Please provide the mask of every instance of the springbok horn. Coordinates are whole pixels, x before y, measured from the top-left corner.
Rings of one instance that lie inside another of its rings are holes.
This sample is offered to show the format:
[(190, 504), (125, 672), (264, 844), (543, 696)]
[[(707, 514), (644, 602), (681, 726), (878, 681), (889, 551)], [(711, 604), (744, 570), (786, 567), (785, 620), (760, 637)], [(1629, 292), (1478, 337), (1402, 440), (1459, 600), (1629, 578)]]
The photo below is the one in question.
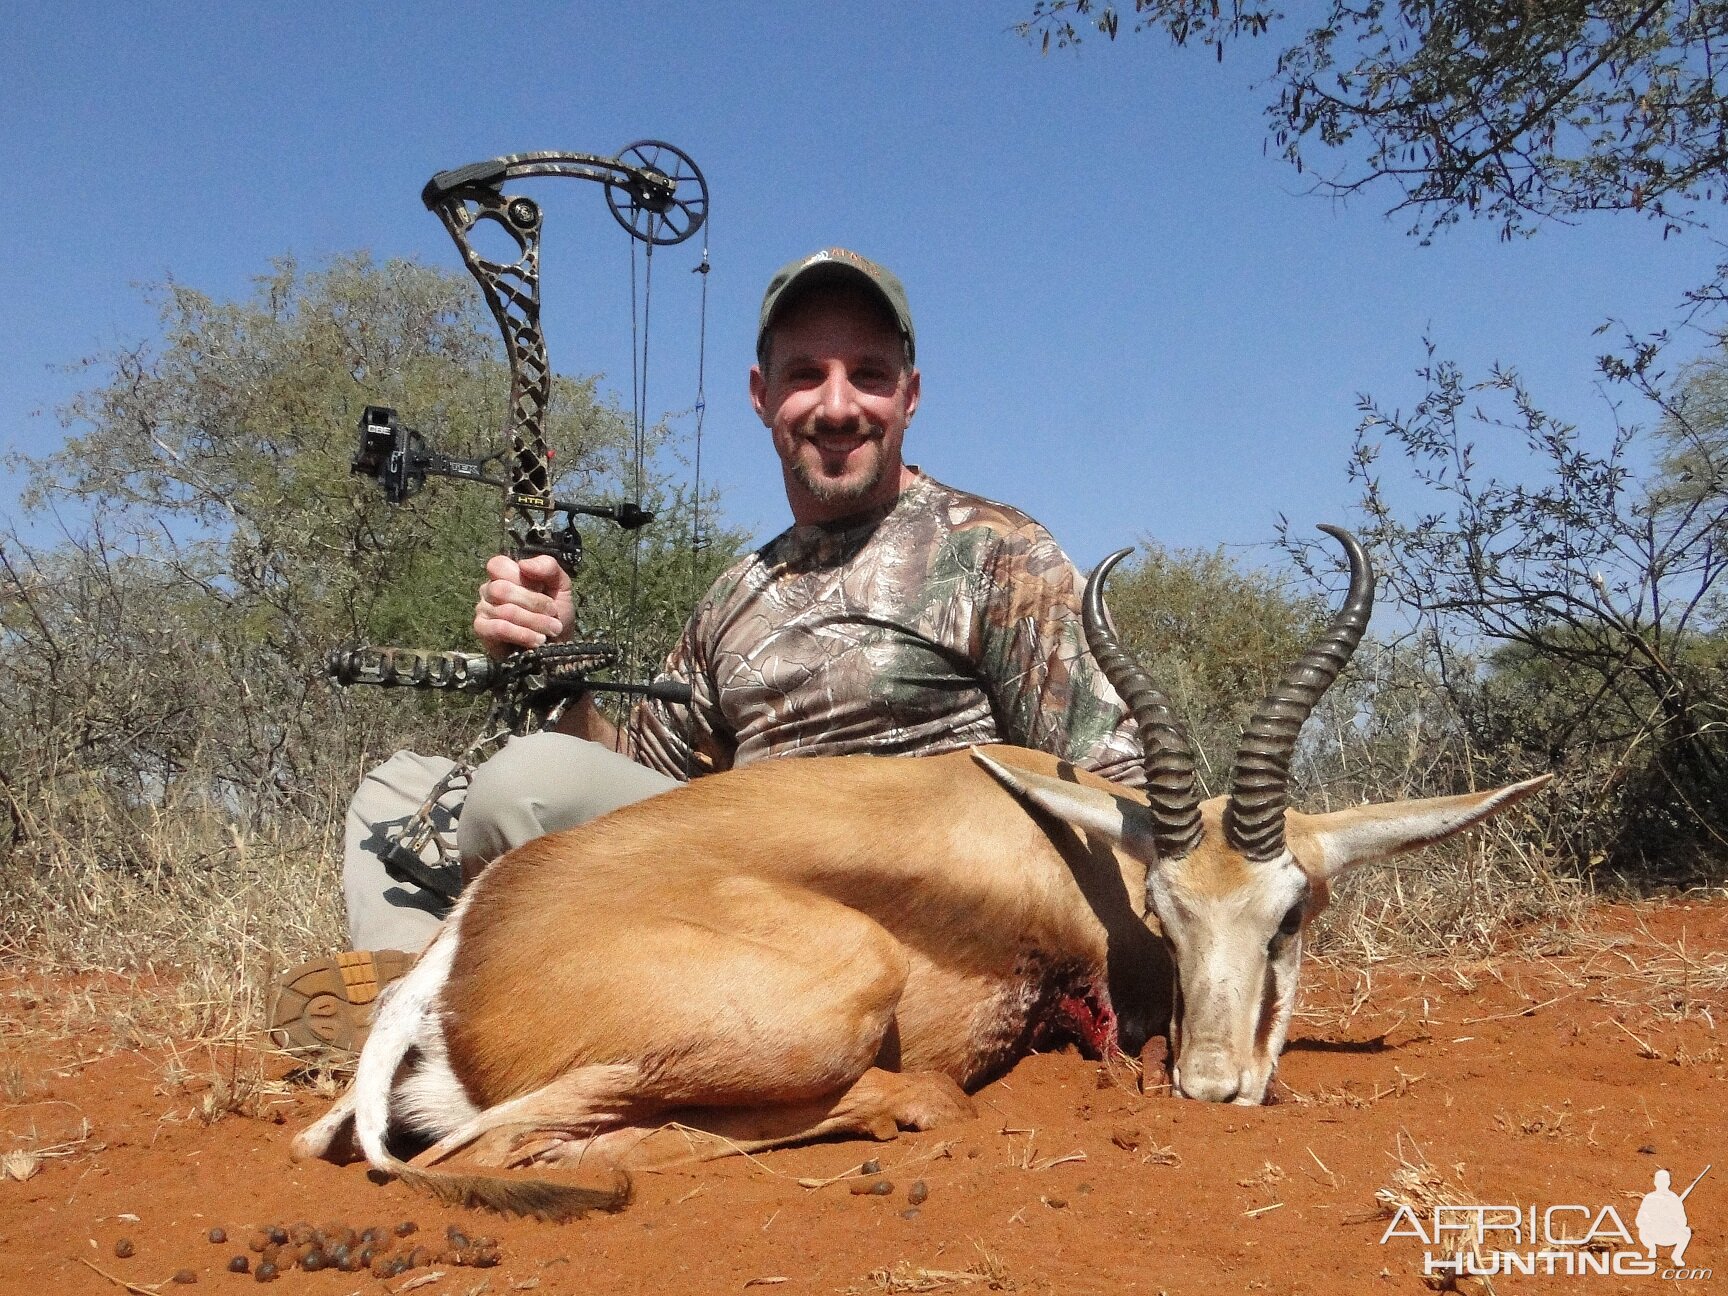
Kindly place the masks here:
[(1119, 642), (1103, 605), (1102, 586), (1113, 567), (1133, 550), (1125, 548), (1105, 558), (1092, 572), (1083, 594), (1083, 623), (1091, 654), (1136, 721), (1142, 752), (1154, 837), (1161, 858), (1168, 860), (1186, 857), (1202, 834), (1196, 783), (1196, 765), (1186, 733), (1167, 699)]
[(1320, 640), (1288, 672), (1250, 718), (1237, 751), (1223, 823), (1227, 841), (1252, 862), (1276, 859), (1285, 849), (1285, 811), (1287, 807), (1289, 770), (1300, 728), (1356, 650), (1368, 624), (1373, 604), (1374, 574), (1367, 555), (1354, 536), (1340, 528), (1324, 524), (1318, 528), (1338, 540), (1345, 549), (1350, 565), (1350, 585), (1345, 601)]

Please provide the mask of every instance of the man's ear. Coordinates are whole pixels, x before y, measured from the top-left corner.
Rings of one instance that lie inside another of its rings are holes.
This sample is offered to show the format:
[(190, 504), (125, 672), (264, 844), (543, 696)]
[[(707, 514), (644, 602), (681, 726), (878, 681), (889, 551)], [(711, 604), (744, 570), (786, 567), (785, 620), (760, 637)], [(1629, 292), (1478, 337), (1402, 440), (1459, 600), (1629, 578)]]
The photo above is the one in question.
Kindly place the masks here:
[(907, 417), (908, 421), (916, 411), (921, 393), (921, 371), (914, 367), (908, 380), (906, 400)]
[(753, 365), (750, 370), (748, 381), (749, 393), (752, 406), (765, 426), (772, 425), (766, 407), (767, 382), (760, 365)]

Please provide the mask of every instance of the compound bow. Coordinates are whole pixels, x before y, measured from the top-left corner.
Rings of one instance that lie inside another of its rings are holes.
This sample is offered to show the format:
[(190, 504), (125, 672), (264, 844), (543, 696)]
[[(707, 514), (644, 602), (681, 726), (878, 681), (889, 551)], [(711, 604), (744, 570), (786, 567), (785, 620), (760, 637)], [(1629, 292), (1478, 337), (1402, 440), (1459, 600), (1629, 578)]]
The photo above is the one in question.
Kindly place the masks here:
[[(540, 322), (540, 205), (529, 197), (504, 193), (508, 182), (537, 177), (567, 177), (601, 182), (613, 216), (633, 238), (652, 248), (685, 242), (703, 226), (709, 197), (704, 176), (686, 153), (652, 139), (629, 145), (612, 159), (581, 153), (542, 152), (514, 154), (436, 174), (422, 190), (422, 200), (450, 233), (501, 329), (512, 382), (505, 428), (510, 447), (478, 460), (454, 459), (437, 451), (387, 407), (369, 406), (362, 413), (352, 471), (375, 478), (390, 503), (401, 503), (420, 490), (431, 475), (485, 484), (503, 491), (503, 523), (512, 557), (550, 553), (573, 578), (583, 556), (576, 516), (605, 518), (630, 531), (654, 520), (637, 499), (612, 506), (565, 501), (552, 496), (552, 456), (543, 427), (553, 379)], [(336, 682), (491, 693), (495, 699), (484, 730), (405, 825), (391, 833), (379, 852), (391, 876), (454, 899), (448, 870), (427, 867), (422, 852), (435, 844), (442, 863), (449, 864), (449, 848), (434, 826), (437, 807), (447, 793), (465, 786), (475, 765), (508, 737), (555, 722), (566, 701), (586, 690), (629, 692), (687, 704), (686, 686), (591, 680), (590, 672), (617, 666), (622, 652), (610, 643), (569, 643), (516, 652), (497, 662), (481, 654), (371, 646), (338, 648), (331, 655), (327, 671)], [(470, 236), (480, 221), (494, 222), (513, 239), (519, 256), (512, 262), (491, 261), (475, 248)]]

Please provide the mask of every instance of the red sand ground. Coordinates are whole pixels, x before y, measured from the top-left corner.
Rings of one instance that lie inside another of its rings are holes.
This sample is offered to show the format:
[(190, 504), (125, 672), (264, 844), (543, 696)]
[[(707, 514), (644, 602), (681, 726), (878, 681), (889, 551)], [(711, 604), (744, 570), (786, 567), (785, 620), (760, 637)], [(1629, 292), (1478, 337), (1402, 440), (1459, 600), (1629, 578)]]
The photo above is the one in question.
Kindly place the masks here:
[[(436, 1265), (382, 1281), (365, 1274), (288, 1272), (271, 1290), (281, 1294), (420, 1291), (435, 1296), (514, 1292), (892, 1292), (1423, 1292), (1422, 1243), (1412, 1235), (1381, 1242), (1393, 1213), (1385, 1194), (1483, 1204), (1612, 1206), (1629, 1230), (1656, 1168), (1669, 1167), (1677, 1191), (1714, 1163), (1685, 1204), (1695, 1234), (1686, 1262), (1713, 1276), (1504, 1276), (1463, 1289), (1594, 1293), (1728, 1290), (1728, 1059), (1720, 1042), (1728, 904), (1671, 903), (1601, 909), (1565, 952), (1357, 969), (1309, 965), (1303, 1004), (1281, 1072), (1282, 1101), (1264, 1108), (1210, 1107), (1169, 1098), (1150, 1050), (1146, 1094), (1072, 1053), (1033, 1057), (981, 1092), (980, 1120), (887, 1143), (838, 1142), (641, 1175), (627, 1212), (554, 1226), (442, 1207), (394, 1182), (372, 1183), (363, 1167), (291, 1166), (288, 1140), (326, 1107), (308, 1088), (266, 1101), (266, 1114), (203, 1121), (195, 1114), (214, 1080), (257, 1073), (257, 1062), (226, 1048), (130, 1051), (109, 1038), (54, 1038), (55, 988), (0, 977), (0, 1148), (50, 1151), (23, 1182), (0, 1177), (0, 1292), (247, 1291), (255, 1281), (225, 1268), (257, 1224), (337, 1221), (357, 1228), (412, 1219), (435, 1242), (450, 1223), (497, 1239), (502, 1262), (490, 1269)], [(869, 1159), (880, 1159), (887, 1195), (855, 1195), (848, 1179), (812, 1187)], [(907, 1204), (915, 1180), (928, 1187), (922, 1206)], [(218, 1224), (233, 1238), (226, 1246), (205, 1240)], [(168, 1281), (181, 1268), (196, 1276), (192, 1288)], [(1577, 1216), (1559, 1216), (1556, 1230), (1578, 1231)]]

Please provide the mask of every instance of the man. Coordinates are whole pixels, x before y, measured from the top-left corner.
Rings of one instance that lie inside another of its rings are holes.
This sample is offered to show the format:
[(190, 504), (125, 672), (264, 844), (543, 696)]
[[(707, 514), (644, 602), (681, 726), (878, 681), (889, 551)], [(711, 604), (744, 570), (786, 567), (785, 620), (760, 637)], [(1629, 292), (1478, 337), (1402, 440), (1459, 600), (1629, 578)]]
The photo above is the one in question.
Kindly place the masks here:
[[(936, 483), (903, 460), (903, 439), (920, 401), (915, 334), (903, 287), (892, 273), (850, 251), (830, 249), (785, 266), (770, 282), (762, 306), (749, 395), (780, 460), (794, 526), (723, 573), (698, 605), (661, 676), (691, 686), (690, 707), (643, 702), (619, 731), (584, 697), (556, 731), (514, 740), (476, 771), (461, 809), (456, 837), (466, 876), (520, 843), (677, 786), (680, 781), (770, 757), (848, 754), (919, 755), (999, 741), (1045, 749), (1128, 784), (1141, 782), (1139, 747), (1121, 705), (1086, 654), (1078, 613), (1081, 578), (1045, 530), (1017, 511)], [(374, 851), (382, 828), (412, 812), (448, 765), (403, 752), (369, 775), (350, 811), (344, 882), (354, 952), (291, 972), (272, 1024), (294, 1043), (351, 1043), (376, 987), (406, 966), (407, 957), (366, 952), (420, 949), (442, 916), (430, 896), (390, 884)], [(474, 617), (475, 634), (494, 655), (571, 637), (575, 618), (570, 580), (551, 557), (490, 559)]]

